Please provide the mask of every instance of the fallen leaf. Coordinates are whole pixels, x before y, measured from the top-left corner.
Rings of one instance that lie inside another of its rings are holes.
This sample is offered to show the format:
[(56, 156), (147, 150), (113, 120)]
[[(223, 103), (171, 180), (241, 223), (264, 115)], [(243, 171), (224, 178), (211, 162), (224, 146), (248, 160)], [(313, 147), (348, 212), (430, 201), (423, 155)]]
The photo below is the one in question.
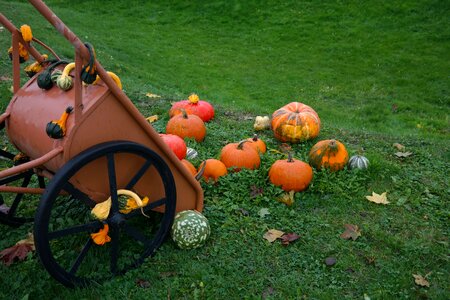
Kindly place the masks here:
[(0, 207), (0, 213), (7, 214), (8, 214), (10, 208), (6, 205), (5, 204), (1, 204)]
[(391, 109), (393, 113), (397, 113), (398, 109), (398, 105), (396, 104), (392, 104), (392, 105)]
[(291, 145), (290, 145), (286, 143), (282, 143), (279, 147), (279, 148), (282, 153), (287, 153), (291, 151), (292, 149)]
[(28, 253), (34, 251), (35, 249), (33, 234), (29, 233), (27, 238), (23, 240), (18, 241), (14, 246), (7, 248), (0, 252), (0, 258), (6, 266), (8, 266), (12, 264), (16, 258), (21, 261), (25, 259), (27, 257)]
[(273, 295), (274, 291), (273, 287), (269, 286), (263, 293), (262, 295), (262, 299), (265, 299)]
[(11, 81), (12, 79), (12, 78), (5, 76), (0, 76), (0, 81)]
[(399, 158), (405, 158), (410, 156), (414, 153), (410, 152), (396, 152), (394, 155)]
[(393, 146), (394, 147), (398, 150), (400, 151), (404, 151), (405, 150), (405, 146), (401, 144), (397, 143), (394, 143)]
[(295, 191), (290, 191), (289, 193), (285, 193), (276, 200), (287, 205), (288, 206), (292, 206), (292, 205), (294, 202), (294, 197)]
[(413, 276), (415, 279), (415, 284), (420, 286), (429, 287), (430, 285), (429, 281), (426, 278), (419, 274), (413, 274)]
[(149, 123), (153, 123), (157, 121), (159, 119), (158, 115), (153, 115), (146, 118), (146, 119)]
[(142, 288), (149, 288), (151, 285), (149, 281), (142, 279), (137, 279), (136, 282), (137, 286), (141, 287)]
[(350, 224), (346, 224), (343, 226), (347, 229), (340, 235), (341, 238), (349, 240), (350, 239), (352, 239), (354, 241), (359, 237), (361, 236), (361, 233), (357, 225)]
[(383, 204), (385, 205), (390, 203), (387, 199), (386, 192), (383, 192), (381, 195), (374, 192), (372, 192), (372, 196), (366, 196), (366, 199), (372, 202), (379, 204)]
[(327, 257), (325, 260), (325, 264), (328, 266), (332, 266), (336, 264), (337, 260), (335, 257)]
[(286, 233), (288, 234), (284, 234), (281, 238), (281, 243), (286, 246), (300, 238), (300, 236), (298, 234), (294, 233)]
[(366, 300), (371, 300), (371, 298), (365, 293), (364, 292), (363, 299)]
[(158, 98), (162, 97), (156, 94), (150, 93), (151, 92), (145, 94), (145, 96), (147, 96), (149, 98)]
[(172, 271), (172, 272), (170, 271), (168, 272), (163, 272), (159, 273), (159, 277), (164, 278), (172, 277), (177, 275), (177, 272)]
[(261, 208), (258, 213), (258, 215), (262, 218), (266, 217), (265, 216), (270, 214), (269, 210), (266, 208)]
[(262, 187), (258, 187), (254, 185), (253, 184), (250, 188), (250, 197), (253, 198), (257, 197), (258, 196), (263, 194), (264, 190)]
[(284, 235), (284, 232), (274, 229), (269, 229), (263, 236), (263, 238), (267, 240), (271, 243), (275, 241), (277, 239)]

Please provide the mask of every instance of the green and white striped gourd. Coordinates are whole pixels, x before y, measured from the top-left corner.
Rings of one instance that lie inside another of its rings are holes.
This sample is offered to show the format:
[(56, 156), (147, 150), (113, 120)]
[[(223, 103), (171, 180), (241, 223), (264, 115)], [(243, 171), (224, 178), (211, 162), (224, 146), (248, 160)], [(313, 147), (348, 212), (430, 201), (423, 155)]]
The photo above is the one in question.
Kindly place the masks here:
[(369, 165), (369, 161), (365, 156), (359, 155), (355, 155), (351, 157), (348, 162), (348, 165), (350, 169), (367, 169)]
[(172, 224), (171, 235), (173, 240), (179, 248), (184, 249), (191, 249), (196, 248), (204, 244), (204, 243), (210, 234), (210, 228), (208, 220), (200, 213), (196, 211), (192, 210), (187, 210), (178, 213), (175, 217), (173, 225)]

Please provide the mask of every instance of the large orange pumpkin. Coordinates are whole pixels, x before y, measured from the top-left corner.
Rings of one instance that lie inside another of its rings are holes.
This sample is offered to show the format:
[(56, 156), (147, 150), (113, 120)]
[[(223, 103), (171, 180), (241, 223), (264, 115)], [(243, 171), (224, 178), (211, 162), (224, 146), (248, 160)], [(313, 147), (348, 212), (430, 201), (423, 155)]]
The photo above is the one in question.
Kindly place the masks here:
[(310, 165), (317, 169), (326, 168), (335, 171), (343, 169), (346, 165), (349, 159), (348, 154), (346, 147), (342, 143), (337, 140), (332, 139), (330, 140), (324, 140), (320, 141), (314, 145), (310, 151), (309, 156), (309, 161)]
[(251, 170), (259, 168), (260, 164), (260, 160), (259, 153), (252, 147), (248, 144), (249, 142), (244, 140), (238, 143), (232, 143), (228, 144), (222, 148), (220, 155), (220, 159), (228, 169), (232, 167), (234, 171), (239, 171), (243, 168), (251, 169)]
[(309, 185), (313, 177), (313, 173), (312, 169), (309, 164), (297, 159), (293, 159), (290, 153), (287, 160), (279, 160), (275, 161), (269, 170), (269, 179), (272, 184), (279, 186), (286, 191), (293, 191), (297, 192), (305, 190)]
[(215, 181), (217, 181), (219, 177), (223, 176), (227, 174), (227, 168), (223, 162), (219, 160), (215, 159), (208, 159), (202, 163), (203, 164), (199, 166), (199, 171), (204, 163), (204, 171), (202, 177), (208, 182), (211, 178)]
[(194, 115), (188, 115), (184, 109), (182, 109), (182, 114), (172, 117), (168, 122), (166, 128), (166, 133), (170, 134), (174, 134), (183, 138), (194, 138), (198, 142), (202, 142), (206, 134), (206, 127), (204, 123), (198, 116)]
[(248, 138), (247, 141), (249, 141), (249, 145), (251, 146), (260, 153), (263, 154), (265, 153), (267, 149), (264, 141), (260, 139), (259, 138), (257, 134), (256, 135), (255, 133), (253, 138)]
[(212, 105), (206, 101), (200, 100), (197, 94), (193, 94), (188, 97), (188, 100), (179, 101), (173, 104), (169, 112), (169, 116), (172, 117), (176, 115), (181, 113), (179, 109), (185, 109), (188, 114), (193, 114), (198, 116), (205, 122), (207, 122), (214, 118), (214, 109)]
[(276, 138), (283, 142), (289, 142), (296, 143), (314, 138), (318, 136), (320, 129), (320, 120), (318, 114), (309, 106), (299, 102), (292, 102), (275, 111), (272, 116), (272, 129)]

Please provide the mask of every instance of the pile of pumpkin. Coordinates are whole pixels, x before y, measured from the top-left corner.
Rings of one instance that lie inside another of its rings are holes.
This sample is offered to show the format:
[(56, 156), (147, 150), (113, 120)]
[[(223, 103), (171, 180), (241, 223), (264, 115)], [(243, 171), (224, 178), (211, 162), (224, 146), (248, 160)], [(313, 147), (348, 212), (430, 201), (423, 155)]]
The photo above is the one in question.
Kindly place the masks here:
[[(185, 158), (194, 158), (197, 154), (195, 150), (186, 147), (184, 138), (192, 138), (199, 142), (204, 140), (206, 133), (206, 127), (204, 123), (214, 119), (214, 107), (209, 103), (200, 99), (196, 94), (192, 94), (188, 99), (174, 103), (169, 112), (170, 118), (166, 127), (166, 134), (159, 134), (181, 161), (191, 174), (198, 179), (202, 177), (207, 181), (216, 181), (222, 176), (228, 175), (228, 171), (238, 172), (243, 168), (253, 170), (259, 168), (261, 163), (260, 156), (265, 154), (267, 149), (265, 142), (256, 135), (242, 141), (225, 145), (221, 150), (218, 159), (210, 158), (203, 161), (197, 169)], [(350, 169), (356, 168), (363, 169), (368, 167), (369, 162), (367, 158), (361, 155), (354, 155), (350, 159), (346, 148), (340, 141), (333, 139), (318, 141), (311, 149), (308, 156), (309, 163), (293, 158), (289, 152), (287, 159), (274, 161), (268, 172), (269, 181), (290, 194), (291, 202), (293, 193), (306, 190), (313, 179), (313, 167), (319, 170), (324, 168), (334, 172), (344, 169), (347, 164)], [(271, 120), (268, 116), (256, 117), (254, 127), (256, 131), (269, 129), (273, 131), (275, 138), (284, 143), (297, 143), (316, 138), (319, 134), (320, 128), (320, 119), (317, 113), (310, 106), (297, 102), (292, 102), (273, 112)], [(206, 218), (197, 212), (181, 212), (175, 219), (172, 229), (172, 238), (180, 248), (194, 248), (200, 246), (206, 239), (210, 231)], [(194, 238), (191, 233), (194, 229), (200, 234)]]

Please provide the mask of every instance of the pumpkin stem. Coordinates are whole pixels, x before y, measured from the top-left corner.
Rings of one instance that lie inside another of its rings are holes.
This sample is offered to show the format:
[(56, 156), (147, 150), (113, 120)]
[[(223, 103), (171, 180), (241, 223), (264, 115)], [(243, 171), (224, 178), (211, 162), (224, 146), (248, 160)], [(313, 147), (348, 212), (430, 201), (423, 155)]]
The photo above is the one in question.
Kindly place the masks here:
[(243, 146), (246, 142), (250, 142), (247, 140), (242, 140), (242, 142), (241, 140), (237, 146), (238, 151), (239, 150), (243, 150)]
[(188, 115), (185, 109), (183, 108), (178, 109), (181, 111), (182, 115), (182, 116), (184, 119), (188, 119)]
[(197, 181), (201, 181), (200, 180), (202, 177), (206, 167), (206, 161), (203, 161), (200, 166), (201, 166), (200, 169), (194, 177)]
[(291, 163), (294, 162), (292, 155), (292, 152), (288, 152), (288, 157), (287, 162)]
[(258, 135), (256, 134), (255, 133), (252, 139), (254, 142), (258, 141)]

